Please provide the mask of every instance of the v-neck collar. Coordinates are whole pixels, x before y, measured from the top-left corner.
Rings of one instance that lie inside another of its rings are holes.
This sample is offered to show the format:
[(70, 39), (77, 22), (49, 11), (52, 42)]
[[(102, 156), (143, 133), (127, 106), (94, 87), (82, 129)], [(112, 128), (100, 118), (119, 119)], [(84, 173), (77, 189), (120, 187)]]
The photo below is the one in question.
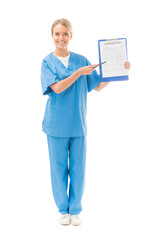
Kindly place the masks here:
[(66, 69), (69, 70), (71, 59), (72, 52), (70, 50), (69, 53), (70, 57), (69, 55), (68, 67), (66, 67), (63, 63), (58, 57), (53, 54), (53, 52), (51, 52), (51, 54), (59, 63), (60, 64)]

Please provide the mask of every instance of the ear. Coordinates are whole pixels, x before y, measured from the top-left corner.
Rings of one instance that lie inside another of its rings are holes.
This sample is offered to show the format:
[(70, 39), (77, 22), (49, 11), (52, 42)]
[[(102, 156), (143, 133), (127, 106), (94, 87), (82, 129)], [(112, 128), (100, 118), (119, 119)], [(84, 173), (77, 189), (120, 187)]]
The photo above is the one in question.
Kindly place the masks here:
[(72, 33), (70, 36), (70, 41), (72, 38)]

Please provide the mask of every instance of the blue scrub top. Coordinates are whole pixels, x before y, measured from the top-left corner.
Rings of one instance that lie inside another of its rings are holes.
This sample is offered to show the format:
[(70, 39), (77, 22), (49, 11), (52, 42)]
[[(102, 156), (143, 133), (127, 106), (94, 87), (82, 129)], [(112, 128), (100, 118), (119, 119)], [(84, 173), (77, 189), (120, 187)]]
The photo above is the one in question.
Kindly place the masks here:
[(68, 65), (67, 69), (62, 62), (55, 56), (51, 53), (49, 54), (43, 59), (41, 67), (41, 80), (43, 96), (48, 94), (49, 97), (46, 104), (44, 116), (42, 124), (42, 130), (47, 134), (52, 136), (61, 137), (79, 137), (87, 135), (87, 124), (86, 120), (87, 106), (87, 92), (90, 92), (96, 87), (100, 84), (100, 78), (95, 69), (91, 75), (83, 75), (78, 78), (71, 86), (59, 94), (55, 93), (51, 88), (50, 85), (65, 79), (71, 75), (80, 68), (91, 64), (86, 57), (76, 53), (70, 52), (70, 56)]

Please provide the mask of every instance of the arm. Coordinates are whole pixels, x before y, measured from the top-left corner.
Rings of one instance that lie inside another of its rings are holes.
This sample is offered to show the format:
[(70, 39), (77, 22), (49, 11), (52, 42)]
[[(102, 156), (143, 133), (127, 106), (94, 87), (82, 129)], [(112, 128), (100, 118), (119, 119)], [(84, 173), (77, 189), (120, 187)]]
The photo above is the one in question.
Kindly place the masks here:
[(58, 94), (65, 90), (66, 89), (76, 81), (81, 75), (79, 69), (77, 71), (72, 74), (72, 75), (67, 78), (65, 78), (65, 79), (51, 85), (50, 86), (54, 92)]
[(110, 83), (108, 82), (102, 82), (95, 88), (94, 89), (99, 92), (101, 90)]
[[(101, 90), (110, 83), (108, 82), (102, 82), (94, 89), (99, 92)], [(130, 62), (125, 62), (124, 65), (124, 66), (128, 71), (130, 68)]]
[(79, 69), (70, 76), (66, 78), (65, 79), (51, 85), (50, 86), (54, 92), (56, 92), (58, 94), (62, 92), (72, 85), (81, 75), (90, 75), (94, 69), (93, 67), (97, 66), (97, 64), (93, 64), (95, 65), (91, 65), (83, 67)]

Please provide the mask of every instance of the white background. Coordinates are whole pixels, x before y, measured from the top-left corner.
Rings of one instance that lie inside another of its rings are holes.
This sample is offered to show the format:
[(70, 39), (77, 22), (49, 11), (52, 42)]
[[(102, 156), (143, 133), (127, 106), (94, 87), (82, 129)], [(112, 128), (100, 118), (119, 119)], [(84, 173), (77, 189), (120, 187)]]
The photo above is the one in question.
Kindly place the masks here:
[[(131, 1), (121, 0), (105, 1), (101, 0), (97, 1), (48, 1), (13, 1), (1, 2), (0, 11), (0, 29), (1, 33), (0, 56), (0, 77), (1, 85), (0, 104), (1, 114), (0, 135), (1, 139), (0, 160), (0, 219), (1, 223), (0, 238), (4, 240), (13, 239), (44, 239), (83, 239), (87, 237), (114, 240), (121, 239), (125, 240), (160, 239), (160, 173), (160, 126), (159, 105), (160, 101), (159, 88), (159, 57), (160, 53), (159, 40), (159, 8), (158, 1)], [(131, 69), (129, 73), (129, 81), (117, 82), (112, 82), (100, 92), (93, 91), (88, 94), (88, 103), (87, 124), (88, 122), (86, 185), (83, 201), (83, 210), (81, 216), (83, 223), (80, 227), (64, 227), (58, 224), (59, 214), (53, 200), (50, 178), (50, 170), (46, 135), (42, 132), (41, 127), (47, 96), (43, 96), (40, 81), (40, 69), (42, 59), (54, 49), (54, 45), (50, 31), (53, 21), (62, 17), (69, 19), (73, 26), (73, 38), (70, 43), (69, 50), (86, 56), (93, 64), (98, 62), (98, 39), (122, 37), (126, 37), (128, 45), (128, 57), (131, 64)]]

